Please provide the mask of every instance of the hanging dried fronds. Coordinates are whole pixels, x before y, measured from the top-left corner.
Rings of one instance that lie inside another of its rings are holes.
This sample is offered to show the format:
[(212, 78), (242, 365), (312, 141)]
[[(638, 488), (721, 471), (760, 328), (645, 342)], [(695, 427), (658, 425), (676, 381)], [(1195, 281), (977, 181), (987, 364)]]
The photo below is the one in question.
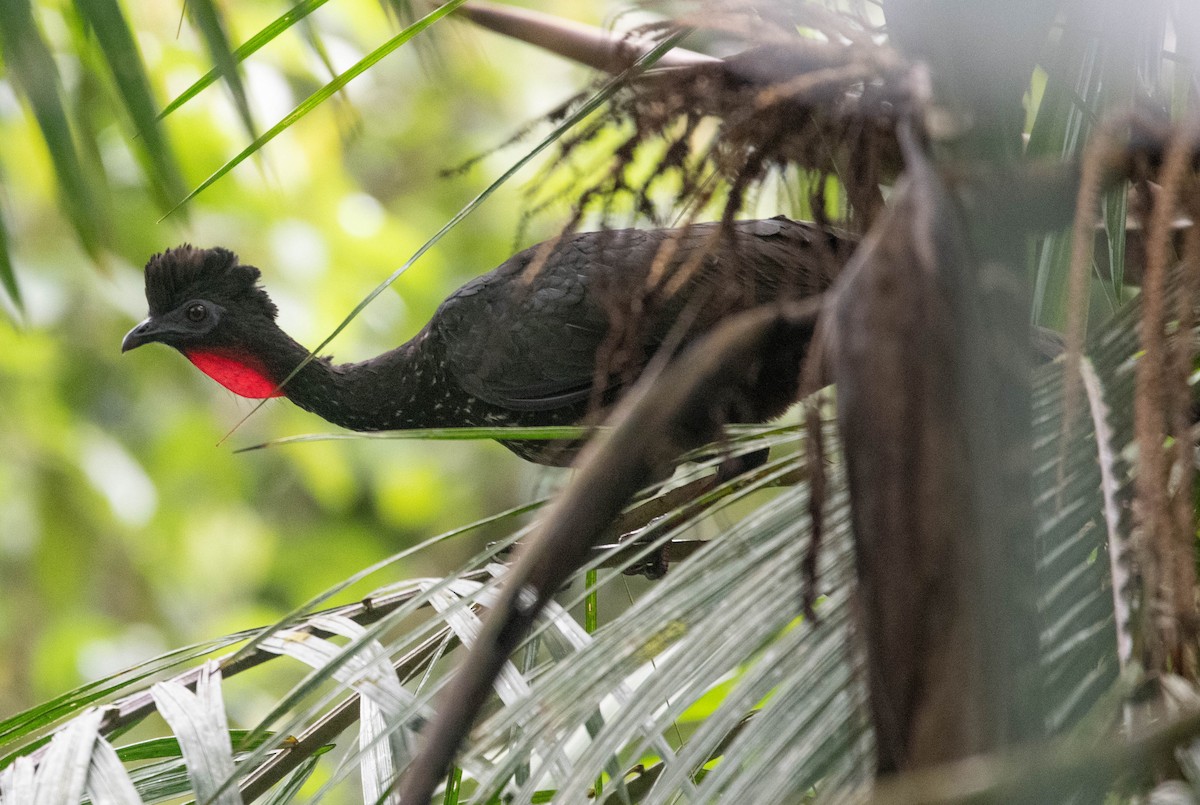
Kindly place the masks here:
[(1193, 164), (1197, 142), (1195, 131), (1180, 127), (1168, 138), (1157, 178), (1157, 190), (1143, 184), (1143, 194), (1151, 199), (1142, 287), (1144, 300), (1141, 327), (1142, 358), (1138, 365), (1138, 382), (1135, 400), (1135, 425), (1139, 454), (1136, 508), (1143, 591), (1142, 639), (1145, 663), (1151, 670), (1179, 672), (1195, 679), (1197, 673), (1195, 567), (1194, 461), (1192, 457), (1190, 379), (1195, 353), (1192, 329), (1196, 299), (1195, 249), (1182, 264), (1174, 260), (1170, 250), (1173, 224), (1181, 197), (1193, 198), (1197, 190)]
[[(740, 4), (707, 4), (671, 24), (736, 38), (744, 50), (721, 61), (647, 72), (631, 81), (614, 96), (597, 124), (589, 125), (561, 140), (558, 161), (537, 181), (532, 206), (537, 209), (558, 196), (575, 198), (575, 219), (592, 212), (606, 225), (616, 210), (626, 209), (659, 225), (683, 202), (693, 215), (716, 198), (724, 221), (734, 220), (754, 190), (790, 166), (811, 172), (821, 188), (831, 176), (844, 187), (848, 215), (865, 227), (881, 207), (880, 182), (892, 179), (898, 167), (898, 152), (892, 131), (897, 115), (920, 106), (925, 93), (919, 73), (893, 51), (872, 41), (867, 32), (816, 8), (801, 5), (804, 21), (761, 14)], [(561, 171), (573, 172), (583, 184), (551, 182)], [(665, 187), (670, 191), (661, 212), (654, 199)], [(586, 153), (593, 154), (587, 168), (573, 157)], [(824, 199), (814, 203), (813, 214), (823, 214)], [(621, 133), (616, 144), (610, 142), (614, 129)]]

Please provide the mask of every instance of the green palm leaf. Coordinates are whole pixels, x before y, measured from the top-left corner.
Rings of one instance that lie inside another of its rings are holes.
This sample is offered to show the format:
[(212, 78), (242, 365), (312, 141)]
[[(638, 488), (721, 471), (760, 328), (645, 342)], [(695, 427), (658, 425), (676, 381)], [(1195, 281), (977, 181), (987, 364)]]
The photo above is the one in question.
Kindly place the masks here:
[[(257, 51), (324, 4), (328, 0), (303, 0), (263, 28), (231, 53), (233, 64), (240, 64)], [(176, 97), (157, 115), (160, 120), (166, 117), (193, 98), (223, 76), (222, 68), (214, 67)]]
[(223, 17), (213, 0), (189, 0), (187, 8), (198, 28), (217, 71), (229, 88), (239, 115), (248, 133), (253, 137), (256, 128), (236, 59), (230, 45)]
[(75, 7), (97, 38), (114, 78), (114, 82), (133, 123), (141, 153), (149, 167), (148, 173), (160, 205), (165, 208), (184, 192), (183, 182), (170, 144), (159, 126), (155, 111), (156, 106), (134, 36), (122, 11), (116, 0), (76, 0)]
[(0, 54), (12, 80), (24, 95), (37, 122), (52, 161), (64, 208), (82, 244), (93, 257), (97, 256), (103, 243), (102, 229), (94, 192), (75, 144), (67, 111), (62, 98), (62, 83), (56, 63), (34, 19), (30, 0), (0, 0), (0, 16), (5, 22), (0, 28)]
[(276, 136), (319, 106), (356, 78), (434, 23), (462, 4), (466, 0), (450, 0), (448, 2), (400, 32), (312, 94), (249, 145), (219, 168), (184, 197), (170, 212), (174, 212), (260, 149)]

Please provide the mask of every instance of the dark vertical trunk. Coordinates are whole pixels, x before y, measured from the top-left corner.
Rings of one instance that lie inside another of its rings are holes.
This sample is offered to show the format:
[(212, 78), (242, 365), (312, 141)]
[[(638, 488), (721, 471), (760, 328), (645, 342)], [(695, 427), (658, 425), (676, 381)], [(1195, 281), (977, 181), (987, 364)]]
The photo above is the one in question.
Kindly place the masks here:
[[(954, 135), (937, 140), (931, 162), (916, 143), (908, 143), (906, 186), (848, 274), (834, 307), (834, 371), (851, 479), (870, 685), (881, 772), (915, 768), (1036, 738), (1044, 724), (1037, 670), (1038, 631), (1034, 601), (1035, 554), (1031, 480), (1030, 355), (1025, 235), (987, 183), (1003, 183), (1020, 171), (1024, 92), (1055, 6), (1036, 0), (1014, 3), (960, 2), (956, 0), (893, 0), (885, 6), (893, 44), (929, 66), (935, 107)], [(950, 163), (986, 180), (948, 188), (938, 167)]]

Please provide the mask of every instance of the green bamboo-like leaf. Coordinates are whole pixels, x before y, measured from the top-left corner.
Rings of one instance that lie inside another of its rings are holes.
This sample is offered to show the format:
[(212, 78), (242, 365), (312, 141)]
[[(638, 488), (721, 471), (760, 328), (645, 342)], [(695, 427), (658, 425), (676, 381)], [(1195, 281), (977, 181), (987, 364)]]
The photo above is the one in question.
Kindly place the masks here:
[[(605, 432), (605, 426), (575, 426), (528, 426), (425, 428), (378, 432), (340, 432), (305, 434), (280, 438), (236, 449), (234, 454), (293, 444), (328, 441), (380, 440), (443, 440), (456, 441), (493, 440), (572, 440), (593, 437)], [(770, 446), (776, 443), (774, 438), (794, 431), (796, 426), (776, 427), (744, 425), (732, 425), (727, 428), (729, 447), (739, 447), (739, 452)], [(712, 454), (712, 447), (697, 449), (681, 460), (688, 460), (693, 456), (708, 456)]]
[(442, 805), (458, 805), (460, 798), (462, 775), (462, 769), (457, 766), (453, 766), (447, 776), (443, 798)]
[(185, 762), (180, 758), (149, 763), (133, 768), (130, 774), (136, 789), (143, 802), (161, 802), (191, 791), (191, 786)]
[[(324, 4), (328, 0), (303, 0), (269, 24), (232, 52), (233, 63), (240, 65), (243, 61), (289, 28)], [(223, 73), (219, 67), (214, 67), (175, 98), (157, 115), (160, 120), (179, 108), (221, 77)]]
[(241, 453), (290, 444), (325, 441), (374, 439), (395, 440), (560, 440), (585, 438), (599, 432), (600, 428), (576, 426), (547, 426), (543, 427), (481, 427), (427, 428), (369, 433), (355, 433), (337, 432), (321, 434), (306, 434), (281, 438), (238, 449), (234, 453)]
[(0, 206), (0, 283), (9, 299), (19, 313), (24, 311), (24, 304), (11, 256), (8, 231), (3, 208)]
[[(177, 738), (165, 737), (142, 741), (117, 748), (116, 752), (121, 761), (126, 763), (152, 760), (173, 759), (183, 757)], [(246, 730), (232, 729), (230, 733), (231, 745), (239, 752), (250, 751), (271, 735), (268, 734), (253, 736)]]
[(166, 208), (185, 191), (178, 165), (169, 143), (158, 123), (155, 111), (156, 106), (134, 36), (117, 0), (75, 0), (75, 8), (94, 33), (104, 55), (128, 114), (138, 135), (136, 147), (142, 154), (152, 186), (162, 207)]
[(249, 135), (253, 137), (256, 129), (245, 91), (238, 65), (231, 48), (221, 13), (213, 0), (188, 0), (187, 7), (204, 40), (217, 72), (224, 80), (229, 88), (240, 117)]
[[(1061, 41), (1053, 53), (1054, 62), (1048, 65), (1045, 87), (1029, 136), (1027, 155), (1055, 158), (1076, 158), (1081, 155), (1094, 121), (1092, 117), (1101, 91), (1101, 71), (1097, 61), (1098, 42), (1075, 15), (1064, 28)], [(1057, 232), (1045, 236), (1039, 246), (1033, 277), (1032, 319), (1037, 323), (1061, 329), (1065, 322), (1068, 267), (1071, 251), (1070, 234)]]
[[(269, 753), (279, 746), (284, 736), (299, 734), (309, 722), (328, 707), (340, 693), (336, 690), (302, 710), (300, 705), (321, 688), (347, 662), (351, 661), (357, 648), (366, 651), (373, 640), (377, 640), (395, 619), (402, 619), (427, 606), (431, 595), (455, 582), (456, 577), (452, 576), (411, 601), (391, 616), (371, 626), (341, 654), (318, 671), (314, 672), (284, 697), (243, 743), (252, 742), (256, 747), (241, 761), (247, 769), (266, 761)], [(260, 647), (262, 643), (280, 631), (302, 623), (305, 616), (334, 595), (382, 569), (404, 561), (435, 545), (470, 533), (481, 527), (505, 522), (515, 517), (537, 510), (548, 501), (541, 499), (518, 506), (426, 540), (364, 569), (307, 602), (270, 627), (259, 631), (255, 638), (240, 652), (241, 656)], [(471, 559), (464, 568), (474, 568), (494, 558), (495, 553), (510, 545), (515, 536), (488, 547)], [(426, 632), (405, 634), (409, 647), (421, 640)], [(388, 649), (394, 654), (401, 650), (394, 642)], [(270, 740), (260, 740), (261, 736), (275, 733)], [(232, 779), (222, 784), (222, 790), (232, 784)], [(403, 724), (405, 719), (397, 719), (394, 726)], [(290, 713), (290, 718), (280, 721)]]
[(183, 198), (171, 211), (178, 209), (260, 149), (273, 138), (312, 111), (346, 85), (438, 20), (445, 16), (462, 4), (466, 0), (451, 0), (393, 37), (311, 95), (234, 157), (228, 161)]
[(85, 249), (94, 257), (99, 255), (102, 239), (92, 192), (77, 151), (61, 95), (62, 89), (59, 73), (53, 57), (35, 22), (30, 0), (0, 0), (0, 51), (10, 79), (24, 95), (36, 119), (51, 157), (63, 206)]
[(293, 802), (300, 790), (312, 775), (321, 759), (317, 756), (309, 757), (295, 769), (291, 774), (274, 792), (268, 799), (264, 801), (264, 805), (282, 805)]
[[(99, 680), (89, 683), (8, 718), (0, 722), (0, 747), (5, 753), (0, 759), (0, 769), (7, 767), (20, 755), (32, 750), (45, 741), (32, 741), (42, 731), (90, 705), (106, 700), (172, 668), (211, 654), (215, 651), (246, 639), (248, 632), (235, 634), (180, 649), (138, 664)], [(31, 742), (18, 747), (23, 742)]]

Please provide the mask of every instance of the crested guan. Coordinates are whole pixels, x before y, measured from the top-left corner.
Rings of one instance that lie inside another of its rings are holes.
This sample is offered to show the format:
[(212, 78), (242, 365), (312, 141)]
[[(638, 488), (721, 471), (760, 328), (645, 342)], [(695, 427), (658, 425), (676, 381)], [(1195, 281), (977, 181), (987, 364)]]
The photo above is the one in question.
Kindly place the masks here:
[[(723, 231), (714, 223), (673, 230), (621, 230), (573, 234), (520, 252), (490, 272), (466, 283), (443, 302), (427, 325), (410, 341), (377, 357), (357, 363), (334, 364), (327, 358), (312, 360), (280, 389), (279, 385), (310, 353), (275, 325), (276, 307), (257, 282), (261, 273), (224, 248), (199, 249), (184, 245), (152, 257), (144, 268), (149, 317), (124, 336), (122, 352), (155, 341), (174, 347), (205, 373), (238, 395), (254, 398), (283, 395), (334, 424), (360, 431), (463, 426), (540, 426), (578, 424), (596, 407), (611, 403), (664, 344), (680, 347), (729, 314), (785, 297), (809, 295), (824, 289), (832, 279), (830, 255), (849, 248), (848, 241), (810, 225), (780, 218), (735, 223)], [(525, 440), (501, 442), (524, 458), (541, 464), (569, 464), (579, 444)]]

